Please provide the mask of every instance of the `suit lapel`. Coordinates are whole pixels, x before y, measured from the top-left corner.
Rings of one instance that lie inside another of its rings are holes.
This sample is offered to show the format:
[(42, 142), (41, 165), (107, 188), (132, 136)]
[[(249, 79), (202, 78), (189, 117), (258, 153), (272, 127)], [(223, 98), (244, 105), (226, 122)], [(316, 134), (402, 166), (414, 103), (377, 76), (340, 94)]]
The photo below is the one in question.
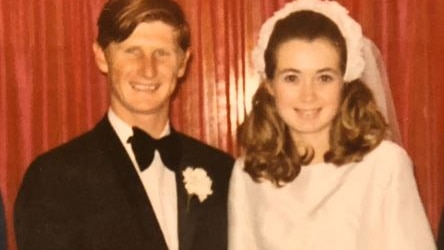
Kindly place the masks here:
[[(181, 135), (177, 134), (181, 144), (182, 150), (182, 157), (179, 170), (176, 174), (176, 184), (178, 200), (177, 199), (178, 211), (178, 224), (179, 246), (179, 250), (188, 250), (192, 248), (193, 239), (196, 232), (196, 224), (199, 211), (199, 205), (197, 200), (195, 196), (189, 197), (184, 184), (182, 171), (189, 167), (193, 166), (188, 166), (189, 160), (187, 159), (192, 159), (192, 157), (188, 151), (186, 145), (185, 145)], [(172, 133), (176, 133), (176, 132), (172, 130)]]
[(112, 165), (112, 169), (115, 173), (115, 177), (119, 180), (124, 193), (128, 202), (134, 213), (134, 221), (138, 226), (144, 239), (146, 239), (147, 245), (156, 249), (167, 249), (167, 246), (153, 209), (139, 177), (131, 161), (124, 148), (110, 124), (106, 116), (98, 125), (95, 129), (99, 135), (106, 151), (104, 156), (107, 163)]

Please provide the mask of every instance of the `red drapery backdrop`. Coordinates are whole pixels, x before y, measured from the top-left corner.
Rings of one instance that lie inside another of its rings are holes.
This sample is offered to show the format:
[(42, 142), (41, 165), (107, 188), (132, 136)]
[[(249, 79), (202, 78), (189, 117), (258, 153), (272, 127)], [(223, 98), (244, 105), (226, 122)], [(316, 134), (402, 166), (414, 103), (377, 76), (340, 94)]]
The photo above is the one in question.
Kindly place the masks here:
[[(0, 187), (6, 209), (9, 249), (16, 250), (13, 227), (13, 204), (24, 173), (31, 160), (39, 154), (91, 128), (105, 113), (108, 105), (105, 79), (96, 68), (90, 46), (96, 35), (96, 19), (104, 0), (32, 0), (2, 0), (0, 5)], [(415, 163), (415, 171), (421, 195), (435, 233), (444, 200), (444, 169), (440, 164), (444, 162), (444, 61), (441, 57), (444, 53), (444, 1), (438, 0), (369, 1), (351, 0), (339, 0), (363, 26), (364, 33), (376, 43), (381, 50), (387, 66), (404, 145)], [(192, 29), (192, 59), (187, 76), (173, 105), (172, 118), (176, 128), (235, 155), (238, 153), (235, 140), (236, 127), (243, 119), (253, 92), (258, 83), (250, 58), (252, 49), (261, 23), (288, 0), (229, 0), (219, 1), (197, 0), (179, 0), (187, 15)]]

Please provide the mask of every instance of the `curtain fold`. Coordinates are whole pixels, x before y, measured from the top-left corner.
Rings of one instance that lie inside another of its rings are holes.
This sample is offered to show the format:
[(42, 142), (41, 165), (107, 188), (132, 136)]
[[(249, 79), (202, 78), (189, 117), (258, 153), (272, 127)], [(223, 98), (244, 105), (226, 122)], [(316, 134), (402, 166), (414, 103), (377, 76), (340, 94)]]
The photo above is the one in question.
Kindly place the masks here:
[[(55, 1), (33, 0), (0, 1), (0, 187), (6, 210), (9, 249), (16, 250), (13, 228), (13, 203), (25, 171), (31, 161), (38, 155), (90, 129), (105, 113), (108, 107), (106, 79), (96, 68), (92, 52), (92, 43), (96, 35), (96, 21), (104, 0), (73, 0)], [(444, 53), (444, 2), (439, 0), (379, 1), (377, 5), (372, 1), (342, 0), (338, 1), (348, 8), (352, 16), (362, 24), (365, 35), (374, 41), (381, 51), (388, 71), (404, 145), (415, 164), (415, 172), (423, 202), (435, 233), (444, 201), (444, 169), (440, 166), (444, 159), (444, 61), (441, 57)], [(177, 0), (183, 7), (191, 26), (192, 42), (192, 58), (187, 74), (180, 86), (181, 89), (173, 103), (171, 114), (173, 124), (179, 130), (235, 155), (240, 154), (236, 142), (236, 129), (251, 106), (250, 100), (259, 80), (253, 69), (251, 51), (255, 44), (259, 29), (264, 20), (290, 0), (232, 0), (218, 1), (196, 0)]]

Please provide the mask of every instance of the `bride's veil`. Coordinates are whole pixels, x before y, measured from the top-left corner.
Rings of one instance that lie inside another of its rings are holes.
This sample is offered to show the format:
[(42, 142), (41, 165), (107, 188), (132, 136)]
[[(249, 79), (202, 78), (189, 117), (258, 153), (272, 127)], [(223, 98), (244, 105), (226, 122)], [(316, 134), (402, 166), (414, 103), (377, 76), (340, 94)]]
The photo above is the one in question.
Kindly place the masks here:
[(364, 55), (365, 65), (364, 71), (360, 79), (371, 89), (375, 98), (377, 104), (381, 112), (385, 117), (389, 127), (389, 138), (398, 144), (402, 144), (400, 132), (395, 109), (388, 79), (383, 61), (380, 53), (377, 47), (370, 39), (364, 38), (363, 55)]

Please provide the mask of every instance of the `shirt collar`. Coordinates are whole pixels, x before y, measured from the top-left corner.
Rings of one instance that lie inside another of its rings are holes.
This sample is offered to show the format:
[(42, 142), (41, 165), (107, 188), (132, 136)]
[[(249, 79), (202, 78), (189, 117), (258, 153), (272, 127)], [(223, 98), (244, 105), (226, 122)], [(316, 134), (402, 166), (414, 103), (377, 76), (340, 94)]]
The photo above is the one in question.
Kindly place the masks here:
[[(132, 126), (127, 123), (120, 118), (111, 108), (109, 108), (108, 113), (108, 118), (110, 122), (111, 125), (116, 132), (121, 142), (124, 144), (127, 142), (128, 138), (132, 136), (133, 134)], [(167, 122), (161, 134), (161, 137), (163, 137), (170, 134), (171, 132), (171, 128), (169, 122)]]

